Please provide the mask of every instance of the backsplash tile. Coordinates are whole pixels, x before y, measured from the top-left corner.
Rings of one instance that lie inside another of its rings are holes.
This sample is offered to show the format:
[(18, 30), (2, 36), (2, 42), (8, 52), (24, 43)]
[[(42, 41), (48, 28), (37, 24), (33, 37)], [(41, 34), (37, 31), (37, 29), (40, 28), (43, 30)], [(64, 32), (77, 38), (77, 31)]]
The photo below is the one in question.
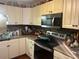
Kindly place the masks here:
[(79, 34), (79, 31), (78, 30), (68, 29), (62, 28), (58, 29), (54, 28), (44, 28), (40, 26), (32, 25), (8, 25), (7, 27), (7, 31), (15, 31), (19, 29), (21, 29), (21, 32), (25, 32), (21, 34), (27, 33), (28, 35), (28, 31), (26, 31), (25, 27), (29, 27), (27, 28), (30, 29), (32, 34), (35, 34), (33, 33), (38, 32), (43, 31), (41, 32), (52, 31), (62, 33), (69, 35), (70, 34), (77, 33), (78, 32)]

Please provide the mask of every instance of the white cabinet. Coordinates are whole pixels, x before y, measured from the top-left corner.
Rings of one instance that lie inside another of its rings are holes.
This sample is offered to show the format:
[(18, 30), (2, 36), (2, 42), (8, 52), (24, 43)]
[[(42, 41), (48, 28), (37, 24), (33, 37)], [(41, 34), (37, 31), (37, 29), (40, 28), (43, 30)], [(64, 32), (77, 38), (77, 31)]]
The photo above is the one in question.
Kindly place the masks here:
[(64, 12), (63, 11), (63, 1), (65, 0), (55, 0), (42, 4), (40, 9), (41, 11), (41, 15), (49, 14), (58, 13)]
[(0, 42), (0, 59), (6, 59), (15, 58), (13, 57), (19, 56), (19, 48), (18, 41), (19, 43), (18, 39), (11, 39), (13, 40), (5, 41)]
[(17, 7), (15, 7), (15, 12), (14, 10), (15, 14), (15, 18), (17, 18), (15, 20), (16, 24), (22, 24), (23, 22), (22, 18), (23, 20), (22, 12), (23, 14), (22, 9), (23, 8)]
[(46, 3), (45, 3), (40, 6), (41, 8), (40, 9), (41, 15), (50, 14), (55, 10), (53, 9), (54, 7), (53, 1), (51, 1)]
[(8, 24), (14, 24), (12, 25), (18, 24), (22, 24), (22, 8), (11, 6), (7, 6), (7, 10), (8, 20)]
[(31, 59), (34, 59), (34, 41), (30, 39), (29, 40), (29, 54)]
[[(25, 38), (19, 38), (19, 39), (12, 39), (8, 41), (2, 41), (0, 42), (0, 59), (10, 59), (25, 54)], [(29, 46), (29, 43), (28, 43), (28, 46)], [(30, 42), (28, 41), (28, 42)], [(30, 50), (28, 49), (30, 51)]]
[(28, 38), (26, 38), (25, 43), (26, 41), (25, 46), (26, 46), (25, 49), (27, 55), (29, 56), (29, 45)]
[(0, 42), (0, 59), (9, 59), (8, 49), (8, 45), (6, 40), (5, 42)]
[(59, 52), (54, 50), (54, 59), (74, 59), (72, 58), (67, 56)]
[(41, 25), (41, 15), (40, 10), (40, 6), (35, 6), (37, 7), (32, 8), (32, 24), (35, 25)]
[(79, 29), (79, 10), (78, 12), (79, 8), (78, 5), (79, 7), (79, 0), (64, 0), (64, 7), (63, 11), (64, 9), (63, 14), (63, 28), (78, 29)]
[(30, 38), (26, 38), (26, 54), (32, 59), (34, 59), (34, 40), (33, 42)]
[(1, 5), (0, 3), (0, 13), (7, 15), (7, 5)]
[(19, 56), (19, 43), (18, 39), (13, 39), (9, 41), (9, 46), (10, 44), (9, 51), (9, 58), (13, 58)]
[(54, 6), (52, 10), (54, 11), (51, 13), (62, 13), (63, 11), (63, 4), (64, 0), (53, 0), (53, 6)]
[(73, 29), (79, 29), (79, 0), (74, 0), (70, 1), (72, 2), (72, 9), (71, 12), (72, 10), (71, 18), (71, 22)]
[(8, 24), (15, 24), (15, 20), (16, 20), (15, 16), (16, 12), (15, 14), (15, 8), (12, 6), (8, 6), (7, 9), (8, 20)]
[(32, 20), (31, 16), (32, 18), (31, 12), (32, 8), (23, 8), (23, 24), (29, 25), (32, 24), (32, 21), (31, 18)]
[(19, 55), (21, 55), (25, 54), (25, 38), (20, 38), (19, 41)]

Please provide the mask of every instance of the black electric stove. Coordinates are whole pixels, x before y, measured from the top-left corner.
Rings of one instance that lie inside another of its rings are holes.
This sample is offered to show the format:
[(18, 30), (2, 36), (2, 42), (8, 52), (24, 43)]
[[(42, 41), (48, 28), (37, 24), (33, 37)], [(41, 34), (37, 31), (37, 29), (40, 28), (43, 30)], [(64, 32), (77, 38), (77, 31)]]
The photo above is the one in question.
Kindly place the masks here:
[(53, 59), (54, 51), (54, 49), (53, 48), (59, 45), (57, 41), (59, 39), (64, 39), (65, 37), (65, 35), (59, 33), (53, 32), (48, 31), (46, 34), (47, 35), (42, 35), (38, 36), (36, 40), (34, 41), (40, 45), (50, 49), (52, 51), (46, 50), (35, 44), (34, 55), (34, 59)]

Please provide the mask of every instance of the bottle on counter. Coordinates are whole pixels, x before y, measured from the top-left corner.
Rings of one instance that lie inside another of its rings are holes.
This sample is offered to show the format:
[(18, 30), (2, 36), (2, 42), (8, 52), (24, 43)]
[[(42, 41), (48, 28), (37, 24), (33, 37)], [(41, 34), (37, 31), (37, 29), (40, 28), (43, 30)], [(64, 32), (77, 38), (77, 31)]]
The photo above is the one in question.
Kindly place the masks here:
[(76, 33), (74, 33), (73, 38), (74, 41), (73, 42), (71, 45), (71, 47), (73, 47), (74, 48), (79, 46), (78, 39), (78, 37)]

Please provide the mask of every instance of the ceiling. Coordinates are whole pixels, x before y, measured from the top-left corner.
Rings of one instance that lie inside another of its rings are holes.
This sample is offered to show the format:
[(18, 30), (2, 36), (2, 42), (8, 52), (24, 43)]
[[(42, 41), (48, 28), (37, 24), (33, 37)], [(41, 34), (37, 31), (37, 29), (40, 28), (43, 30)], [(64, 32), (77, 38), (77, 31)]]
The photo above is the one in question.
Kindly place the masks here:
[(33, 7), (41, 4), (52, 0), (0, 0), (0, 4), (10, 5), (14, 6), (23, 7)]

